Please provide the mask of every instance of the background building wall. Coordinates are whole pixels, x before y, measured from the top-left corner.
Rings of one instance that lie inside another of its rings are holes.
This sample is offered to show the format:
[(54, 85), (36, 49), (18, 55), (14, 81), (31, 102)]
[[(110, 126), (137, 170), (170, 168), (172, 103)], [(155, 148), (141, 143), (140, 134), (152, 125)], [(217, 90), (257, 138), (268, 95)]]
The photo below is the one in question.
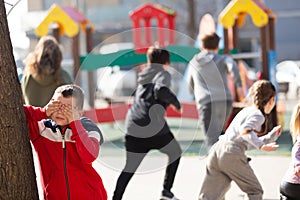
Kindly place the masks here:
[[(198, 28), (201, 17), (206, 13), (210, 13), (217, 23), (219, 14), (231, 0), (194, 0), (195, 8), (194, 6), (195, 17), (193, 21), (189, 18), (190, 11), (188, 6), (189, 0), (140, 0), (103, 0), (99, 1), (91, 0), (28, 0), (28, 11), (47, 11), (53, 3), (64, 6), (77, 6), (82, 13), (95, 25), (96, 31), (93, 36), (96, 45), (113, 35), (132, 29), (132, 23), (129, 17), (130, 11), (145, 3), (161, 4), (169, 7), (177, 12), (176, 25), (176, 31), (190, 37), (189, 39), (178, 39), (177, 44), (193, 45), (191, 41), (193, 41), (198, 33)], [(300, 60), (300, 52), (298, 47), (300, 43), (300, 37), (298, 37), (300, 26), (300, 5), (297, 0), (268, 0), (262, 0), (276, 15), (277, 19), (275, 26), (276, 49), (278, 56), (278, 61), (289, 59), (296, 60)], [(251, 19), (247, 19), (246, 24), (240, 28), (239, 33), (240, 47), (242, 52), (253, 51), (259, 51), (260, 47), (260, 38), (259, 29), (253, 25)], [(123, 38), (113, 38), (117, 42), (130, 39), (131, 35), (129, 34)], [(191, 34), (188, 30), (191, 23), (194, 23), (194, 34)], [(257, 61), (254, 65), (260, 65)]]
[(300, 60), (300, 48), (299, 50), (300, 43), (300, 39), (299, 35), (300, 29), (300, 7), (299, 0), (284, 0), (286, 1), (278, 0), (265, 0), (266, 5), (276, 14), (277, 18), (276, 25), (275, 23), (276, 48), (278, 55), (278, 61), (287, 60)]

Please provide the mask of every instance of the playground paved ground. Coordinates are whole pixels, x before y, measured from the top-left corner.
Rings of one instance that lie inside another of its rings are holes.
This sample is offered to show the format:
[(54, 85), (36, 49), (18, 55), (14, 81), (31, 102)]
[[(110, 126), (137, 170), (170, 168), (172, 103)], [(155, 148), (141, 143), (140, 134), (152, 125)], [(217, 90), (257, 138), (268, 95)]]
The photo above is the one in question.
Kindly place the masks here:
[[(128, 186), (124, 195), (124, 200), (159, 200), (164, 174), (165, 165), (167, 161), (165, 156), (148, 156), (143, 162), (136, 175), (134, 175)], [(279, 184), (288, 166), (290, 158), (287, 156), (276, 156), (258, 155), (256, 156), (251, 156), (252, 159), (250, 163), (259, 179), (264, 190), (264, 200), (279, 200)], [(197, 200), (205, 169), (205, 158), (197, 156), (184, 156), (181, 161), (172, 191), (182, 200)], [(101, 176), (108, 193), (109, 199), (111, 199), (117, 179), (120, 173), (120, 169), (123, 165), (124, 157), (102, 157), (93, 164)], [(242, 200), (245, 194), (233, 183), (226, 196), (226, 200)]]

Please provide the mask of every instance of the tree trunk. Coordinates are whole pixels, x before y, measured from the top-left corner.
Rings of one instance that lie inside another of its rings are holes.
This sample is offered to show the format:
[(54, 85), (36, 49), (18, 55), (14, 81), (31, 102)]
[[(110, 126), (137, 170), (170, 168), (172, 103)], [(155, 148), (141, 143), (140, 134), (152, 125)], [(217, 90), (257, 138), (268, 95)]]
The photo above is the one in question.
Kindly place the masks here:
[(1, 90), (0, 95), (0, 171), (0, 200), (14, 200), (18, 199), (27, 200), (34, 200), (38, 199), (38, 191), (36, 181), (36, 177), (34, 169), (33, 157), (28, 135), (27, 126), (23, 106), (22, 93), (17, 75), (16, 66), (14, 60), (11, 41), (10, 39), (5, 9), (4, 0), (0, 0), (0, 36), (1, 40), (0, 45), (0, 86)]
[[(193, 0), (187, 0), (188, 6), (188, 15), (189, 15), (187, 24), (187, 28), (189, 36), (194, 40), (196, 39), (197, 32), (196, 28), (195, 13), (196, 8), (195, 10), (195, 8), (196, 4), (195, 6), (195, 1)], [(193, 45), (195, 44), (190, 44)]]

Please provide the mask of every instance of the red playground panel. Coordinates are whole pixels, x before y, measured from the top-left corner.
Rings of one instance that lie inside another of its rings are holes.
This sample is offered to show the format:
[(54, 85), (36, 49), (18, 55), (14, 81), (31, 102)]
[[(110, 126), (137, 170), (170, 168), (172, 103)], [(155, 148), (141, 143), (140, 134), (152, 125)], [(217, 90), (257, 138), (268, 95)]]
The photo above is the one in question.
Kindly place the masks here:
[[(93, 109), (85, 111), (84, 116), (90, 118), (93, 122), (98, 123), (107, 123), (121, 120), (125, 120), (127, 112), (130, 107), (130, 104), (113, 104), (115, 105), (110, 105), (109, 107)], [(198, 119), (198, 113), (194, 102), (181, 102), (182, 107), (183, 111), (182, 113), (178, 113), (171, 108), (169, 106), (166, 111), (166, 117), (183, 118)]]

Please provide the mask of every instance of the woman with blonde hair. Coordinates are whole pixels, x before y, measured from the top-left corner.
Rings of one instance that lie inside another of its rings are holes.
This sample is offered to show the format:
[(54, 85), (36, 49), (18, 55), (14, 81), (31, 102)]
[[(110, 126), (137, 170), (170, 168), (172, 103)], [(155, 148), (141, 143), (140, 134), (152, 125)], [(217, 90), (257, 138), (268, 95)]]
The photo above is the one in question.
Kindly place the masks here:
[(299, 104), (294, 107), (290, 122), (290, 130), (293, 142), (293, 145), (291, 153), (291, 161), (288, 169), (281, 183), (280, 188), (280, 195), (281, 195), (280, 199), (283, 200), (299, 200), (300, 198), (300, 104)]
[(25, 65), (24, 74), (21, 81), (21, 85), (24, 99), (26, 105), (30, 105), (42, 107), (48, 103), (57, 87), (66, 84), (72, 83), (72, 80), (69, 74), (61, 68), (61, 64), (63, 56), (59, 44), (54, 37), (50, 36), (45, 36), (40, 39), (33, 52), (29, 53), (24, 62)]

